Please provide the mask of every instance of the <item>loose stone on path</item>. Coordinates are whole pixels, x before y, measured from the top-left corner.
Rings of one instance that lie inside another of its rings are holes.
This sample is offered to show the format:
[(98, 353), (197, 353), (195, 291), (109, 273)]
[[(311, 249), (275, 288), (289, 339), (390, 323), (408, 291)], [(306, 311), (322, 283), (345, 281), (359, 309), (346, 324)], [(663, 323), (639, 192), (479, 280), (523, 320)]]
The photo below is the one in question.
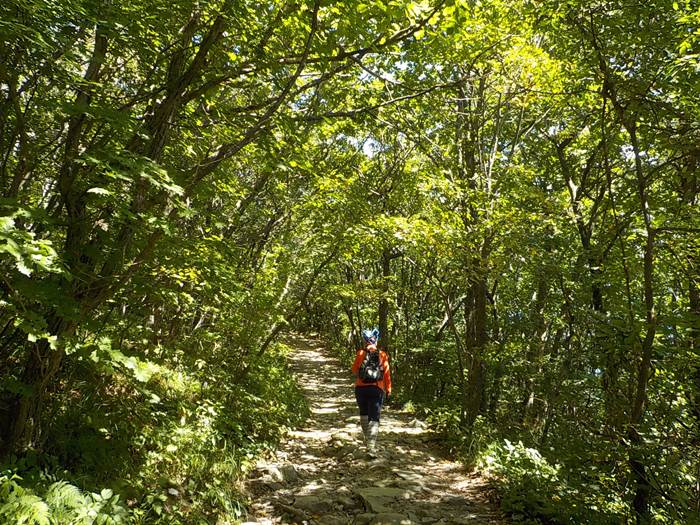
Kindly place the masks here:
[(371, 461), (364, 451), (350, 373), (315, 340), (298, 338), (288, 343), (295, 347), (290, 364), (309, 401), (312, 414), (303, 428), (290, 432), (273, 459), (260, 462), (244, 485), (252, 502), (245, 525), (297, 524), (318, 525), (398, 525), (425, 524), (429, 525), (504, 524), (505, 520), (487, 499), (487, 482), (475, 475), (471, 475), (458, 463), (441, 458), (440, 451), (431, 445), (425, 424), (411, 415), (388, 408), (383, 411), (378, 444), (380, 457)]

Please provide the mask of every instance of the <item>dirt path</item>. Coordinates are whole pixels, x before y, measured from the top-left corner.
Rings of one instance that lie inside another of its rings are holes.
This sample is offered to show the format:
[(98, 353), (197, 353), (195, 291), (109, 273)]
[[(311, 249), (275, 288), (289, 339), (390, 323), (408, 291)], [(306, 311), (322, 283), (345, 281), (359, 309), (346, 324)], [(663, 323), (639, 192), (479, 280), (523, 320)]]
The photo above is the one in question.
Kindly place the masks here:
[(377, 525), (412, 524), (501, 524), (506, 523), (485, 497), (486, 487), (483, 480), (466, 472), (460, 464), (444, 459), (438, 449), (431, 443), (423, 423), (390, 407), (383, 411), (378, 446), (382, 456), (370, 461), (364, 452), (349, 372), (314, 339), (296, 339), (293, 343), (298, 350), (290, 362), (309, 400), (312, 413), (304, 428), (291, 432), (272, 460), (260, 463), (245, 486), (253, 502), (247, 524), (269, 524), (290, 523), (328, 525), (362, 524)]

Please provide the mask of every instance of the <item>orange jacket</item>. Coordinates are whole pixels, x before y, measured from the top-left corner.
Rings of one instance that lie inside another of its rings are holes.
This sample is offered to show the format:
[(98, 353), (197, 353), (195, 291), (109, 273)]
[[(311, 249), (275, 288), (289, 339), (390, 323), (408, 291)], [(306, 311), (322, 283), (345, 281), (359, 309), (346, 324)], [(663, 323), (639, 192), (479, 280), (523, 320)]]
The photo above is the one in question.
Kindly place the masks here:
[(392, 386), (388, 356), (385, 351), (380, 351), (380, 364), (384, 370), (383, 378), (375, 383), (364, 383), (359, 377), (359, 370), (362, 363), (368, 350), (366, 347), (358, 350), (355, 360), (352, 366), (352, 372), (356, 377), (355, 386), (377, 386), (386, 392), (387, 396), (391, 394)]

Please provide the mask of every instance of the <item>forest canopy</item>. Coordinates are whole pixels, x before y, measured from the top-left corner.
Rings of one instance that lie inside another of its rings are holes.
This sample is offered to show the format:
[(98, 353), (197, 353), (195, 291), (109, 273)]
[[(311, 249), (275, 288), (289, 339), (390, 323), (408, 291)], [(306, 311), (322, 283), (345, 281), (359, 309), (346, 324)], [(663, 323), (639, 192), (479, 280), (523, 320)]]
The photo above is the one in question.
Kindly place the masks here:
[(698, 523), (700, 510), (700, 7), (696, 0), (630, 2), (510, 0), (210, 1), (8, 0), (0, 9), (0, 519), (28, 523), (136, 523), (211, 523), (244, 515), (244, 502), (231, 481), (304, 416), (304, 401), (285, 364), (285, 333), (317, 333), (346, 360), (354, 354), (362, 329), (378, 325), (394, 369), (395, 397), (422, 412), (459, 457), (497, 477), (504, 510), (531, 523)]

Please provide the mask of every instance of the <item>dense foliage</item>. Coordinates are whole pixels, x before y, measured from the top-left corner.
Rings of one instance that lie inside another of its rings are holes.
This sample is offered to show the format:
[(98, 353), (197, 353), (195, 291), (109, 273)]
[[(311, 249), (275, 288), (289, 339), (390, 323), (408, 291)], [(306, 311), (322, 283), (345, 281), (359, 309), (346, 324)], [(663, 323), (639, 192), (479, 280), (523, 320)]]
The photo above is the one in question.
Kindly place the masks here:
[(418, 406), (465, 460), (488, 470), (500, 481), (505, 509), (519, 519), (543, 523), (691, 523), (700, 515), (700, 97), (700, 10), (696, 0), (650, 2), (490, 0), (301, 2), (13, 0), (0, 5), (0, 447), (4, 461), (0, 484), (0, 517), (25, 523), (210, 523), (238, 518), (244, 511), (235, 480), (253, 458), (304, 415), (303, 401), (286, 368), (280, 335), (290, 328), (319, 331), (346, 356), (351, 354), (362, 328), (378, 324), (394, 366), (397, 398)]

